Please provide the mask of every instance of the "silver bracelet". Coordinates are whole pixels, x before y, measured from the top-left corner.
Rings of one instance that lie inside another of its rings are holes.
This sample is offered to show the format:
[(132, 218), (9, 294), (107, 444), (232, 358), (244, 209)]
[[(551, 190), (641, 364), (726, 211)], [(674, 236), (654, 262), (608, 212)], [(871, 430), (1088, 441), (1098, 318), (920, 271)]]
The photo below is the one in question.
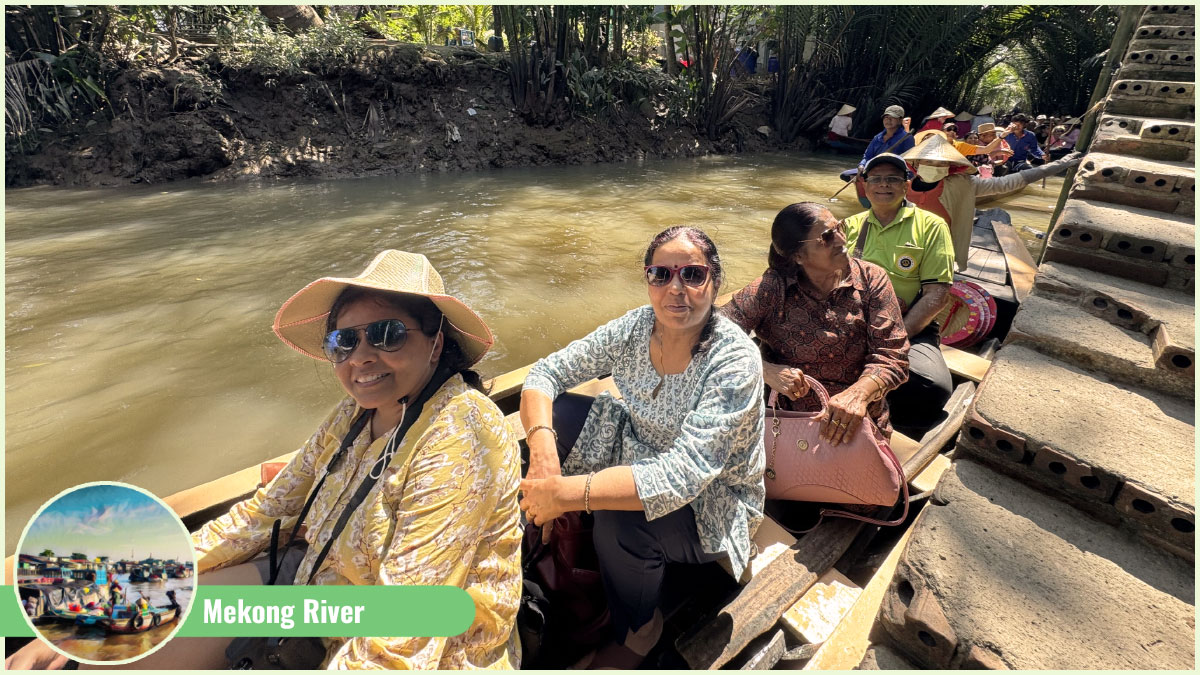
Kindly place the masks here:
[(584, 500), (584, 511), (589, 514), (592, 512), (590, 508), (590, 488), (595, 472), (591, 472), (587, 477), (585, 485)]

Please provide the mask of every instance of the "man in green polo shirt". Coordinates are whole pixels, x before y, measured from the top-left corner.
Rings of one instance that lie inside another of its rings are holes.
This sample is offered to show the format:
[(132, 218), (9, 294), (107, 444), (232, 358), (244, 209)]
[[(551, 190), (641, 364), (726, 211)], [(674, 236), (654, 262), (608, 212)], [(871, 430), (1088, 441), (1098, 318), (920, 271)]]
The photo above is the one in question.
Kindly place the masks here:
[(847, 218), (845, 222), (847, 242), (856, 257), (879, 265), (887, 271), (901, 303), (910, 343), (908, 381), (888, 396), (894, 428), (917, 440), (945, 416), (942, 409), (952, 392), (952, 378), (941, 354), (939, 328), (934, 319), (946, 298), (953, 280), (954, 252), (949, 227), (941, 217), (913, 206), (906, 201), (908, 169), (904, 160), (896, 154), (884, 153), (872, 158), (865, 167), (866, 195), (871, 204), (870, 210)]

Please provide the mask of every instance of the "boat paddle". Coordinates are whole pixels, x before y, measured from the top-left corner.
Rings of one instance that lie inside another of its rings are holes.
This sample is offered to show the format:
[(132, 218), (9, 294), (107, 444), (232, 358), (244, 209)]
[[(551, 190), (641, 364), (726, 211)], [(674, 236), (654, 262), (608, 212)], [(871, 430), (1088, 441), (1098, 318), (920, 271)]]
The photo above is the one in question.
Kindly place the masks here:
[[(854, 179), (846, 182), (846, 184), (831, 196), (828, 200), (830, 202), (835, 202), (839, 201), (836, 197), (849, 186), (857, 181), (857, 173)], [(905, 138), (900, 138), (894, 143), (880, 154), (884, 154), (890, 152), (902, 142)], [(909, 137), (911, 135), (905, 129), (905, 137)]]

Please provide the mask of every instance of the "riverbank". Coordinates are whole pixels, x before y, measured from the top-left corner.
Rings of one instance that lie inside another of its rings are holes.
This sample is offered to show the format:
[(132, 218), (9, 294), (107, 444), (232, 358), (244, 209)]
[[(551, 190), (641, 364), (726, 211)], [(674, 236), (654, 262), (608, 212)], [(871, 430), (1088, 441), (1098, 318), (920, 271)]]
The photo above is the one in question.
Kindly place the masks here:
[(334, 178), (409, 173), (471, 171), (489, 168), (580, 164), (808, 148), (807, 140), (783, 145), (772, 132), (759, 131), (770, 123), (767, 79), (747, 80), (755, 98), (736, 115), (724, 136), (716, 142), (669, 115), (662, 96), (588, 118), (569, 116), (550, 126), (527, 125), (512, 103), (505, 54), (482, 54), (472, 49), (389, 43), (376, 46), (354, 64), (291, 76), (227, 64), (217, 52), (178, 61), (167, 68), (126, 68), (108, 80), (109, 109), (46, 135), (37, 151), (23, 155), (6, 143), (6, 187), (41, 185), (88, 187), (165, 183), (190, 178), (217, 181), (260, 178)]

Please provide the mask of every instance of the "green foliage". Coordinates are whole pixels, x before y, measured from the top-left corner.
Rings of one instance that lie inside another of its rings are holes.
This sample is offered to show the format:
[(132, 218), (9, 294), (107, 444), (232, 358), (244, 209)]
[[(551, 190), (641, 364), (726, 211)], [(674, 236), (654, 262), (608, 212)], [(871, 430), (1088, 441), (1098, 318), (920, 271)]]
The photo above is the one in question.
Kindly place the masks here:
[(456, 27), (466, 28), (473, 32), (477, 43), (483, 43), (491, 32), (492, 5), (414, 5), (410, 6), (397, 6), (393, 9), (376, 8), (367, 19), (369, 25), (390, 39), (422, 43), (426, 45), (441, 44), (452, 35), (452, 29)]
[(367, 48), (367, 40), (353, 20), (343, 15), (334, 13), (324, 24), (295, 35), (272, 29), (263, 15), (257, 12), (245, 12), (235, 16), (218, 30), (218, 41), (226, 62), (236, 67), (253, 67), (266, 73), (290, 75), (306, 72), (325, 74), (354, 64)]
[(1032, 29), (1018, 38), (1010, 56), (1006, 60), (1019, 75), (1028, 92), (1029, 110), (1051, 114), (1081, 114), (1087, 106), (1092, 87), (1096, 82), (1107, 50), (1113, 39), (1119, 17), (1117, 9), (1111, 6), (1049, 6), (1038, 8)]
[[(1000, 60), (983, 75), (971, 100), (975, 102), (971, 107), (976, 111), (986, 104), (990, 104), (996, 111), (1008, 111), (1017, 106), (1025, 110), (1029, 109), (1029, 97), (1023, 81), (1016, 70), (1004, 60)], [(1004, 50), (1005, 55), (1009, 51)]]
[(677, 81), (664, 75), (659, 70), (628, 60), (599, 67), (588, 68), (586, 60), (581, 52), (577, 51), (572, 54), (567, 71), (568, 102), (574, 112), (587, 116), (594, 116), (598, 114), (615, 114), (626, 108), (639, 108), (644, 102), (660, 97), (667, 97), (682, 89)]

